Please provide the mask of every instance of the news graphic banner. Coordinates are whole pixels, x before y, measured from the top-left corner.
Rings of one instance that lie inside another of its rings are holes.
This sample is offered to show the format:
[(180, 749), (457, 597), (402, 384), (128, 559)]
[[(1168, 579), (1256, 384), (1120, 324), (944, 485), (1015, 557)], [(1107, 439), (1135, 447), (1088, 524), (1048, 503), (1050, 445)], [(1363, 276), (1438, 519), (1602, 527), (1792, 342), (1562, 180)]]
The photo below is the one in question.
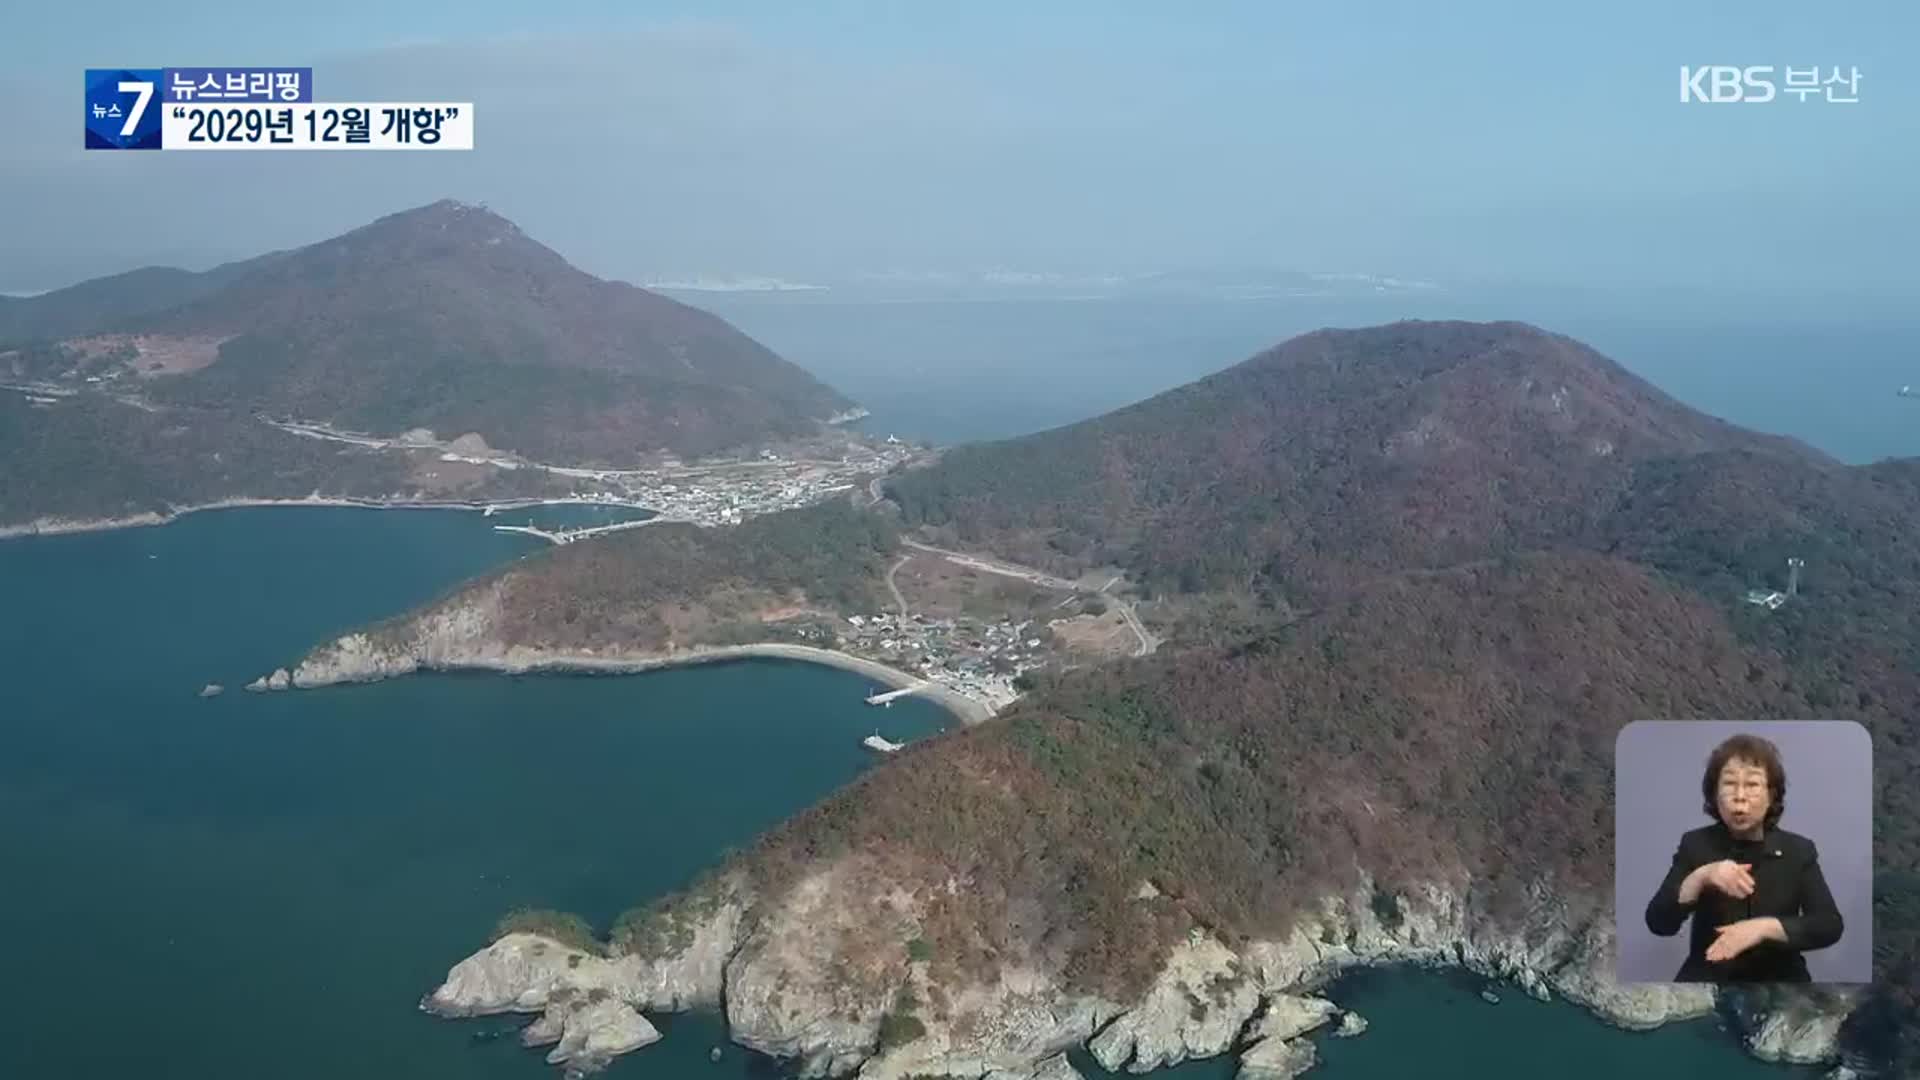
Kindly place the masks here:
[(473, 104), (469, 102), (314, 102), (312, 68), (231, 67), (227, 68), (86, 69), (86, 149), (133, 150), (470, 150), (473, 146)]

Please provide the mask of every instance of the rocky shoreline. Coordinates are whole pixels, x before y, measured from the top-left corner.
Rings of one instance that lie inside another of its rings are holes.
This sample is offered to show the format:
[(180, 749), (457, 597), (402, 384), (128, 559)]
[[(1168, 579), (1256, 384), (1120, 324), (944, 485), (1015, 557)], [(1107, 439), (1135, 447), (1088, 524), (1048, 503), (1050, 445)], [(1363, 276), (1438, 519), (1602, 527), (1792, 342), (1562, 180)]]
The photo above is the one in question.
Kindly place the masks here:
[[(651, 959), (630, 953), (590, 954), (532, 934), (508, 934), (454, 966), (420, 1008), (447, 1018), (511, 1012), (542, 1014), (528, 1036), (577, 1048), (565, 1060), (576, 1073), (604, 1064), (649, 1029), (642, 1013), (721, 1007), (735, 1043), (797, 1064), (804, 1078), (859, 1075), (865, 1080), (900, 1080), (912, 1076), (1061, 1080), (1074, 1075), (1062, 1052), (1083, 1046), (1109, 1071), (1143, 1072), (1193, 1059), (1236, 1052), (1243, 1080), (1286, 1080), (1312, 1066), (1316, 1051), (1303, 1036), (1328, 1024), (1351, 1036), (1366, 1026), (1321, 993), (1339, 973), (1359, 966), (1458, 967), (1513, 984), (1542, 1001), (1558, 996), (1625, 1030), (1642, 1030), (1707, 1015), (1716, 1007), (1711, 986), (1623, 986), (1611, 980), (1612, 916), (1602, 909), (1580, 916), (1542, 894), (1522, 924), (1494, 928), (1466, 911), (1464, 886), (1436, 886), (1398, 897), (1400, 915), (1390, 928), (1375, 914), (1370, 883), (1350, 895), (1327, 897), (1282, 940), (1254, 941), (1235, 950), (1196, 926), (1138, 1001), (1118, 1002), (1076, 992), (1043, 971), (1009, 964), (993, 984), (937, 988), (944, 1009), (915, 1017), (918, 1032), (903, 1041), (886, 1026), (902, 1002), (930, 1001), (925, 965), (911, 965), (878, 982), (849, 983), (837, 973), (853, 962), (843, 939), (818, 932), (822, 916), (840, 904), (835, 881), (845, 868), (827, 867), (771, 904), (756, 898), (738, 873), (710, 886), (682, 947)], [(1838, 1026), (1853, 1002), (1842, 994), (1778, 996), (1745, 1032), (1748, 1051), (1769, 1060), (1824, 1064), (1835, 1059)], [(865, 912), (864, 933), (881, 917), (887, 936), (919, 934), (912, 905), (890, 902), (883, 913)]]
[[(1537, 884), (1521, 915), (1496, 916), (1473, 906), (1474, 882), (1464, 874), (1382, 902), (1367, 879), (1350, 894), (1327, 896), (1282, 939), (1229, 945), (1197, 925), (1137, 1001), (1112, 1001), (1069, 987), (1043, 965), (1009, 960), (992, 984), (937, 985), (906, 944), (924, 937), (929, 896), (966, 887), (937, 868), (875, 863), (852, 854), (818, 866), (779, 896), (757, 897), (743, 869), (703, 888), (690, 916), (663, 937), (681, 943), (659, 956), (593, 953), (529, 934), (509, 934), (454, 967), (421, 1007), (447, 1017), (509, 1012), (541, 1014), (524, 1038), (531, 1045), (554, 1044), (553, 1060), (582, 1073), (655, 1038), (644, 1014), (704, 1007), (722, 1008), (735, 1043), (797, 1064), (802, 1076), (902, 1080), (910, 1076), (1061, 1078), (1072, 1073), (1060, 1053), (1081, 1045), (1108, 1069), (1143, 1072), (1195, 1058), (1239, 1053), (1247, 1080), (1283, 1080), (1311, 1066), (1315, 1055), (1303, 1033), (1342, 1018), (1320, 992), (1343, 971), (1360, 966), (1414, 965), (1464, 968), (1546, 1000), (1562, 998), (1623, 1029), (1642, 1030), (1713, 1013), (1717, 999), (1711, 986), (1620, 985), (1613, 978), (1613, 915), (1602, 900)], [(667, 653), (560, 651), (505, 644), (499, 639), (503, 587), (494, 582), (379, 631), (344, 635), (252, 688), (310, 688), (436, 670), (635, 672), (682, 664), (767, 656), (835, 664), (896, 686), (920, 681), (906, 672), (844, 653), (784, 643), (675, 650)], [(1750, 1052), (1769, 1059), (1807, 1063), (1831, 1061), (1850, 998), (1812, 995), (1774, 999), (1741, 1020)]]
[(0, 539), (30, 536), (53, 535), (114, 530), (118, 529), (162, 525), (166, 524), (185, 513), (204, 508), (196, 507), (184, 510), (165, 513), (151, 512), (117, 518), (95, 519), (79, 519), (42, 517), (27, 522), (0, 526)]
[[(758, 658), (795, 660), (826, 665), (861, 674), (894, 688), (912, 687), (926, 681), (906, 671), (848, 653), (804, 645), (775, 642), (678, 649), (665, 653), (634, 650), (570, 651), (501, 644), (485, 631), (491, 622), (489, 596), (462, 608), (430, 612), (415, 619), (409, 641), (385, 646), (364, 633), (349, 633), (313, 651), (292, 669), (279, 669), (247, 686), (251, 690), (307, 689), (347, 683), (378, 681), (422, 671), (481, 670), (512, 674), (541, 673), (584, 673), (629, 674), (695, 664)], [(916, 692), (934, 702), (971, 727), (995, 715), (992, 706), (935, 683)]]

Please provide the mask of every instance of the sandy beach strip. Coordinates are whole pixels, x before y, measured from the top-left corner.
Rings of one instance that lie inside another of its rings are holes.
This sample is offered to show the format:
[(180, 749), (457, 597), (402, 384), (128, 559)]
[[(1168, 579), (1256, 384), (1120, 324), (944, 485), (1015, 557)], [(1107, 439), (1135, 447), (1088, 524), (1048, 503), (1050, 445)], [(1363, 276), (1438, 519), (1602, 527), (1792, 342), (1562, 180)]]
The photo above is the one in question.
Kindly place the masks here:
[(930, 680), (882, 663), (843, 652), (804, 645), (770, 642), (740, 645), (696, 647), (665, 654), (610, 656), (581, 653), (550, 652), (529, 660), (511, 663), (490, 659), (434, 665), (437, 670), (488, 670), (509, 673), (556, 672), (585, 672), (627, 674), (695, 664), (754, 659), (781, 659), (822, 664), (864, 675), (891, 688), (922, 687), (914, 692), (954, 714), (968, 727), (993, 717), (995, 711), (986, 703)]

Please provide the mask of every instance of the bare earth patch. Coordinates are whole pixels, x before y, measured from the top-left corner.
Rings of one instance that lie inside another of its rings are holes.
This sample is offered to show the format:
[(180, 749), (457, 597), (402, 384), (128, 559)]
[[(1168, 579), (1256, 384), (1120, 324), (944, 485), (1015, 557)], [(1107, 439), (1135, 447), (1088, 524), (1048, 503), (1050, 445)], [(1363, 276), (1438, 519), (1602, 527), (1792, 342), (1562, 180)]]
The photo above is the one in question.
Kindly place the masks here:
[(442, 460), (436, 454), (414, 454), (409, 479), (424, 492), (436, 495), (452, 493), (471, 488), (489, 478), (492, 472), (491, 467), (463, 462)]
[(916, 553), (894, 574), (894, 580), (913, 612), (932, 618), (956, 618), (963, 615), (981, 618), (1011, 617), (1015, 621), (1048, 613), (1069, 596), (1016, 578), (973, 570), (932, 554)]
[(130, 366), (140, 378), (182, 374), (206, 367), (217, 359), (219, 347), (227, 339), (207, 336), (176, 337), (140, 334), (102, 334), (70, 340), (64, 343), (89, 358), (117, 352), (131, 352)]
[(806, 617), (825, 619), (829, 621), (837, 621), (839, 617), (833, 612), (798, 604), (790, 604), (771, 608), (759, 613), (759, 618), (762, 623), (783, 622)]
[(1138, 640), (1119, 613), (1110, 609), (1102, 615), (1080, 615), (1048, 622), (1058, 646), (1071, 653), (1093, 659), (1130, 656), (1135, 652)]

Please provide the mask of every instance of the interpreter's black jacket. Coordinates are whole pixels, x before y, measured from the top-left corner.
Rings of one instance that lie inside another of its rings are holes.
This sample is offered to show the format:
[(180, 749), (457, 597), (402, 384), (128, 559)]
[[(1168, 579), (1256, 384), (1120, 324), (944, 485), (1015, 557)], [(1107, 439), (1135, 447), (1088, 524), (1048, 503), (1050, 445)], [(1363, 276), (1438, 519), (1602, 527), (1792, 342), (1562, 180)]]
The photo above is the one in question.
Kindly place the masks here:
[[(1844, 924), (1819, 866), (1816, 846), (1808, 837), (1775, 828), (1758, 841), (1737, 840), (1722, 822), (1684, 833), (1669, 872), (1647, 907), (1646, 922), (1653, 934), (1672, 937), (1691, 914), (1690, 952), (1674, 980), (1685, 982), (1807, 982), (1811, 980), (1801, 951), (1828, 947), (1840, 939)], [(1681, 905), (1677, 894), (1684, 879), (1699, 866), (1725, 859), (1750, 864), (1756, 890), (1746, 898), (1731, 898), (1710, 886), (1703, 888), (1694, 905)], [(1716, 928), (1745, 918), (1776, 916), (1786, 933), (1786, 942), (1762, 941), (1731, 960), (1714, 963), (1705, 960), (1706, 949), (1717, 939)]]

